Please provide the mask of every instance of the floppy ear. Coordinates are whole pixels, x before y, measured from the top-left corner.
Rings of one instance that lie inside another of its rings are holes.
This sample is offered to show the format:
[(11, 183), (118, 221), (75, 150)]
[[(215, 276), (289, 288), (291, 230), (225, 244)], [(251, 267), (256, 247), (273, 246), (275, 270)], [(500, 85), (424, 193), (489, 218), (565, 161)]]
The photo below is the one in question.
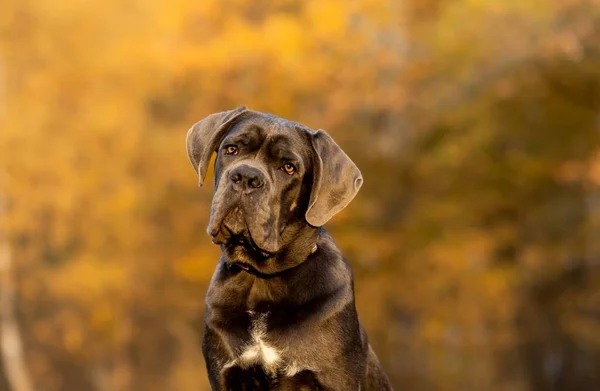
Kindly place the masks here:
[(309, 224), (316, 227), (322, 226), (336, 214), (346, 207), (355, 196), (362, 185), (363, 179), (359, 169), (354, 163), (325, 131), (319, 130), (312, 135), (312, 145), (315, 152), (313, 185), (307, 211), (305, 217)]
[(212, 154), (217, 149), (219, 144), (223, 137), (240, 115), (248, 110), (245, 106), (241, 106), (236, 109), (212, 114), (198, 122), (189, 129), (186, 139), (188, 157), (199, 177), (199, 186), (202, 186)]

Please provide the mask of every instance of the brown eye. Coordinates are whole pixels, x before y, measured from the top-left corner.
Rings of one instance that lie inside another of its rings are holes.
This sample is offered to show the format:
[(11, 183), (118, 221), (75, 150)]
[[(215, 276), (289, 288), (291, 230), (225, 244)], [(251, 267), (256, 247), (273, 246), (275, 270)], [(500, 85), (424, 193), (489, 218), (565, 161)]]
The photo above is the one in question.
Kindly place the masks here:
[(236, 146), (230, 145), (225, 147), (225, 154), (228, 155), (237, 155), (239, 152), (238, 148)]
[(289, 163), (285, 163), (281, 168), (283, 171), (289, 175), (293, 175), (295, 173), (296, 169), (296, 168), (293, 164)]

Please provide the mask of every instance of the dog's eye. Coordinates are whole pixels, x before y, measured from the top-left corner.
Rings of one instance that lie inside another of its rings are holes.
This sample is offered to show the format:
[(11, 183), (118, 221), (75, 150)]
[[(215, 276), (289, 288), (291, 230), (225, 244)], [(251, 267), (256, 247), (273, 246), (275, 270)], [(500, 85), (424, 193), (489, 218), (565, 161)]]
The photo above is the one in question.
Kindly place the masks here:
[(281, 168), (283, 171), (289, 175), (293, 175), (295, 173), (296, 169), (296, 168), (293, 164), (289, 163), (285, 163)]
[(224, 148), (226, 156), (227, 155), (237, 155), (239, 152), (238, 148), (236, 146), (230, 145)]

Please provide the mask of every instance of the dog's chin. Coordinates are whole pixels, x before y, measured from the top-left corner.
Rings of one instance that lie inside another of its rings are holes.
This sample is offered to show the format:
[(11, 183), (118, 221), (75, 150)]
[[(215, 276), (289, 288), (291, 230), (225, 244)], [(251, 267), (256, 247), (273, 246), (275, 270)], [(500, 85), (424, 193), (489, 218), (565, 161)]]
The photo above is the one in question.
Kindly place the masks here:
[(224, 246), (224, 251), (229, 263), (238, 264), (245, 268), (244, 266), (249, 266), (260, 271), (262, 265), (266, 263), (269, 258), (271, 258), (272, 254), (260, 253), (249, 247), (244, 245), (234, 244), (229, 244)]
[[(213, 210), (212, 216), (224, 216), (220, 218), (211, 218), (211, 223), (209, 226), (208, 231), (212, 238), (213, 243), (218, 244), (223, 246), (229, 259), (233, 261), (248, 262), (254, 261), (258, 262), (263, 261), (274, 256), (277, 250), (277, 245), (271, 241), (267, 243), (257, 239), (253, 234), (253, 230), (261, 229), (247, 223), (245, 213), (241, 207), (234, 207), (223, 214), (220, 210)], [(258, 238), (267, 237), (259, 232)]]
[(226, 242), (224, 244), (225, 249), (233, 262), (238, 260), (246, 262), (253, 261), (262, 261), (272, 257), (274, 253), (266, 250), (257, 245), (252, 238), (249, 232), (246, 231), (240, 235), (236, 235)]
[(237, 227), (232, 227), (225, 223), (223, 223), (220, 228), (212, 237), (213, 243), (222, 245), (228, 259), (234, 262), (246, 263), (254, 265), (259, 264), (274, 256), (274, 252), (265, 249), (255, 242), (249, 230), (248, 229), (236, 230)]

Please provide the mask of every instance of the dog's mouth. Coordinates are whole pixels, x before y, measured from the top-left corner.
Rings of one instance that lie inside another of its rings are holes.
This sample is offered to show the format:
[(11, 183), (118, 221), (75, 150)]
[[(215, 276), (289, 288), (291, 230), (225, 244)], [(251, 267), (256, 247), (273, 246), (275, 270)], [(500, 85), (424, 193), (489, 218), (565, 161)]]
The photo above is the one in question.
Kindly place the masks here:
[[(275, 254), (262, 248), (253, 240), (250, 231), (246, 230), (239, 234), (227, 235), (219, 235), (213, 236), (213, 243), (220, 244), (224, 244), (226, 248), (232, 249), (236, 247), (242, 247), (255, 259), (264, 259), (272, 257)], [(227, 226), (223, 225), (221, 232), (224, 230), (230, 232)], [(225, 236), (227, 237), (225, 241), (221, 241), (220, 236)]]
[(264, 259), (273, 256), (274, 252), (257, 243), (257, 241), (253, 238), (251, 230), (248, 226), (242, 210), (238, 207), (234, 207), (219, 221), (213, 220), (209, 228), (209, 233), (212, 237), (212, 242), (216, 244), (220, 244), (225, 246), (225, 248), (232, 249), (242, 247), (253, 259)]

